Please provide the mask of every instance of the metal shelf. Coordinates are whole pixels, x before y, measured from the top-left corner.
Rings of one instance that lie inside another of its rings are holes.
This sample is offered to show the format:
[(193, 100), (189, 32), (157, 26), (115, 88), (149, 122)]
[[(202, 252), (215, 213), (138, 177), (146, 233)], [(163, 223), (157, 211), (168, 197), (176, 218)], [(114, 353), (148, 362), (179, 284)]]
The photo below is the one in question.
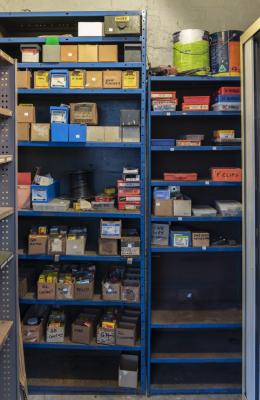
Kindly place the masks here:
[(240, 85), (240, 77), (238, 76), (189, 76), (183, 75), (181, 76), (151, 76), (151, 78), (150, 78), (152, 82), (185, 82), (212, 83), (210, 84), (226, 82), (231, 83), (233, 82), (239, 85)]
[(0, 117), (2, 117), (7, 118), (12, 116), (13, 114), (12, 110), (10, 110), (7, 108), (0, 107)]
[[(88, 211), (86, 212), (70, 210), (65, 212), (45, 211), (23, 210), (18, 210), (18, 217), (28, 217), (32, 218), (43, 217), (78, 218), (100, 218), (104, 217), (109, 218), (122, 218), (137, 219), (141, 217), (140, 212), (122, 211), (115, 209), (107, 211)], [(1, 216), (1, 210), (0, 212), (0, 218)]]
[(225, 364), (242, 363), (242, 353), (152, 353), (151, 358), (151, 363), (154, 364)]
[(237, 252), (242, 252), (242, 246), (214, 246), (201, 248), (191, 247), (186, 247), (178, 248), (167, 246), (161, 246), (159, 247), (152, 247), (151, 251), (153, 252), (151, 253), (212, 253)]
[(150, 389), (150, 393), (154, 395), (169, 395), (174, 394), (178, 395), (183, 394), (183, 395), (196, 394), (242, 394), (242, 386), (238, 384), (206, 384), (202, 385), (198, 384), (180, 384), (164, 385), (152, 384)]
[(0, 251), (0, 271), (12, 260), (14, 256), (12, 252), (6, 251)]
[[(126, 257), (121, 257), (120, 255), (114, 256), (102, 256), (93, 251), (88, 251), (84, 256), (80, 256), (72, 255), (74, 256), (66, 255), (61, 255), (59, 258), (60, 261), (97, 261), (104, 262), (102, 261), (115, 262), (127, 262), (128, 258)], [(48, 255), (31, 255), (18, 253), (18, 256), (19, 260), (37, 260), (52, 261), (54, 260), (54, 256)], [(139, 262), (140, 261), (140, 257), (135, 257), (134, 256), (133, 261)]]
[[(108, 37), (110, 36), (100, 36), (94, 37), (59, 37), (59, 44), (76, 43), (126, 43), (142, 43), (143, 38), (139, 36), (118, 37), (114, 36)], [(37, 37), (0, 37), (0, 45), (5, 44), (22, 44), (26, 43), (31, 44), (31, 43), (44, 44), (46, 40), (45, 38)], [(1, 19), (1, 13), (0, 16)]]
[(13, 155), (9, 155), (10, 154), (6, 155), (0, 155), (0, 165), (2, 164), (6, 164), (11, 162), (12, 160), (13, 162)]
[(240, 222), (242, 221), (242, 217), (223, 216), (205, 217), (197, 217), (195, 216), (185, 217), (157, 216), (152, 215), (151, 217), (151, 221), (154, 222), (205, 222)]
[(0, 320), (0, 351), (4, 345), (13, 326), (13, 321), (10, 321)]
[(95, 69), (139, 69), (143, 67), (142, 63), (136, 62), (79, 62), (67, 63), (63, 62), (51, 63), (44, 62), (40, 63), (30, 63), (22, 62), (17, 64), (18, 69), (52, 69), (59, 68), (57, 69), (66, 68), (75, 68), (80, 69), (78, 68), (90, 69), (88, 68)]
[(161, 187), (170, 186), (178, 186), (185, 187), (183, 186), (192, 187), (205, 187), (203, 186), (209, 187), (207, 186), (214, 187), (241, 187), (242, 183), (243, 182), (221, 182), (208, 180), (188, 181), (172, 181), (152, 180), (151, 182), (151, 186), (157, 186)]
[(240, 111), (229, 111), (231, 112), (225, 111), (218, 111), (220, 112), (214, 111), (198, 111), (200, 112), (194, 111), (187, 112), (179, 111), (172, 112), (164, 111), (151, 111), (151, 117), (240, 117), (241, 115)]
[(18, 94), (21, 95), (59, 95), (57, 94), (64, 95), (80, 95), (84, 94), (95, 95), (140, 95), (143, 93), (143, 89), (57, 89), (52, 88), (48, 89), (18, 89)]
[(181, 152), (185, 151), (190, 151), (192, 152), (197, 151), (201, 152), (208, 151), (241, 151), (241, 146), (176, 146), (172, 147), (168, 146), (151, 146), (151, 151), (158, 151), (177, 152), (181, 151)]
[(19, 147), (38, 147), (61, 148), (69, 148), (67, 149), (76, 148), (115, 148), (132, 149), (130, 148), (136, 149), (140, 149), (141, 147), (141, 143), (137, 142), (138, 143), (108, 142), (88, 142), (84, 143), (64, 142), (37, 142), (21, 141), (17, 143)]

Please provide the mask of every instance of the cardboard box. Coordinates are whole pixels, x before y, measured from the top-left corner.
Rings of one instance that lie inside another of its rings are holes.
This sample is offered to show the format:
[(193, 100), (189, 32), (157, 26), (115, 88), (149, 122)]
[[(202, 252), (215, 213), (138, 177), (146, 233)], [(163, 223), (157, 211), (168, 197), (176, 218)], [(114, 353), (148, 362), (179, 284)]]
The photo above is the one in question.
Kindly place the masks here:
[(121, 240), (121, 256), (131, 257), (134, 256), (139, 256), (140, 254), (140, 237), (136, 236), (131, 236), (133, 237), (127, 236), (129, 237), (122, 237)]
[(136, 126), (124, 126), (120, 129), (122, 129), (122, 141), (125, 142), (140, 142), (140, 127)]
[(121, 291), (121, 299), (122, 301), (131, 302), (139, 302), (140, 300), (140, 282), (137, 280), (124, 280), (122, 284)]
[(119, 126), (105, 126), (104, 129), (104, 141), (107, 142), (121, 142), (121, 130)]
[(81, 236), (74, 238), (76, 239), (71, 239), (70, 235), (68, 235), (66, 241), (66, 255), (83, 255), (85, 254), (86, 240), (86, 236)]
[(63, 283), (57, 282), (56, 287), (56, 299), (59, 300), (70, 300), (74, 299), (74, 282), (70, 283)]
[(30, 139), (30, 123), (26, 122), (17, 122), (17, 140), (20, 141), (29, 141)]
[(211, 178), (213, 181), (226, 182), (241, 182), (242, 180), (242, 169), (240, 168), (236, 168), (228, 167), (224, 168), (218, 167), (213, 167), (215, 168), (211, 168)]
[(56, 88), (60, 89), (69, 88), (69, 71), (64, 69), (54, 69), (50, 71), (50, 87), (52, 88)]
[(60, 62), (60, 54), (61, 50), (60, 49), (60, 45), (51, 45), (46, 44), (42, 45), (42, 61), (44, 62), (51, 63), (56, 62)]
[(98, 52), (98, 61), (101, 62), (118, 62), (118, 45), (99, 45)]
[(138, 384), (138, 356), (136, 355), (121, 354), (120, 358), (119, 371), (119, 381), (118, 383), (119, 387), (136, 388), (137, 388)]
[(18, 90), (20, 88), (28, 89), (32, 87), (31, 86), (32, 75), (31, 71), (27, 70), (17, 70), (17, 77), (16, 75), (17, 81), (17, 86)]
[(121, 284), (120, 282), (116, 283), (106, 282), (102, 282), (102, 299), (105, 300), (110, 300), (114, 301), (122, 299), (121, 298)]
[(41, 283), (37, 282), (37, 299), (42, 300), (47, 300), (51, 299), (51, 300), (56, 298), (56, 283)]
[(34, 71), (34, 88), (42, 89), (48, 88), (50, 87), (49, 72), (50, 71), (45, 71), (39, 70), (41, 71)]
[(70, 124), (69, 127), (69, 142), (72, 142), (85, 143), (87, 138), (87, 125), (83, 124)]
[(118, 255), (118, 240), (116, 239), (103, 239), (99, 238), (98, 243), (98, 249), (99, 255), (107, 255), (109, 256)]
[(94, 295), (94, 280), (88, 283), (81, 283), (75, 282), (74, 289), (74, 298), (80, 300), (88, 299), (92, 299)]
[(123, 126), (140, 126), (140, 110), (134, 109), (121, 109), (120, 112), (120, 125)]
[(71, 45), (61, 45), (60, 48), (60, 62), (78, 62), (78, 47), (75, 43), (75, 45), (69, 44)]
[(122, 86), (122, 71), (114, 70), (105, 70), (107, 71), (103, 71), (103, 88), (121, 88)]
[(38, 235), (30, 234), (28, 238), (28, 255), (42, 255), (47, 254), (47, 250), (48, 236), (46, 235)]
[(85, 76), (86, 74), (84, 70), (76, 70), (72, 71), (69, 71), (69, 87), (72, 88), (79, 88), (83, 89), (85, 86)]
[(16, 121), (26, 123), (24, 122), (30, 123), (35, 122), (35, 109), (34, 105), (30, 104), (20, 104), (17, 106), (16, 113)]
[(159, 199), (161, 200), (156, 199), (155, 201), (154, 199), (153, 205), (154, 215), (157, 216), (172, 216), (173, 214), (173, 201), (170, 199), (164, 200), (166, 199)]
[(131, 70), (132, 71), (128, 70), (129, 71), (123, 71), (122, 74), (122, 85), (123, 89), (138, 89), (140, 84), (140, 75), (139, 71)]
[(141, 17), (137, 15), (135, 16), (128, 16), (124, 15), (120, 16), (109, 15), (104, 17), (104, 29), (105, 35), (109, 35), (107, 36), (114, 35), (141, 35)]
[(98, 62), (98, 45), (94, 44), (79, 44), (78, 47), (78, 62)]
[(31, 201), (31, 186), (29, 185), (18, 185), (17, 190), (17, 205), (18, 209), (30, 209)]
[(173, 215), (176, 216), (191, 216), (191, 210), (192, 204), (191, 200), (185, 199), (174, 199), (173, 201), (172, 199), (173, 207)]
[(71, 103), (70, 106), (70, 123), (75, 123), (91, 125), (97, 125), (98, 123), (98, 117), (97, 104), (95, 103), (90, 103), (85, 102), (81, 103)]
[(115, 221), (117, 220), (112, 221), (106, 220), (101, 219), (100, 224), (100, 237), (103, 239), (120, 239), (121, 237), (122, 226), (122, 222), (121, 220)]
[(88, 126), (87, 131), (87, 141), (90, 142), (104, 142), (105, 140), (105, 127), (101, 126)]
[(80, 324), (79, 322), (81, 321), (76, 321), (72, 323), (72, 342), (76, 343), (87, 344), (91, 344), (91, 343), (93, 339), (94, 331), (93, 322), (91, 321), (85, 321), (87, 322)]
[(136, 325), (122, 322), (119, 322), (117, 327), (116, 330), (116, 344), (120, 346), (135, 346), (136, 342), (137, 333), (136, 330)]
[(69, 124), (59, 123), (52, 123), (51, 126), (51, 141), (54, 142), (68, 142), (69, 140)]
[(103, 22), (78, 22), (78, 36), (93, 37), (104, 36), (104, 26)]
[(22, 334), (23, 342), (26, 343), (38, 343), (42, 341), (44, 337), (44, 328), (45, 324), (44, 320), (40, 320), (40, 323), (37, 325), (28, 325), (24, 322), (28, 319), (26, 315), (22, 323)]
[(169, 224), (166, 224), (152, 223), (152, 245), (157, 246), (168, 246), (169, 244), (169, 233), (170, 227), (169, 229)]
[(115, 329), (110, 329), (101, 327), (100, 325), (99, 327), (98, 325), (96, 338), (97, 344), (108, 345), (114, 345), (115, 343)]
[(60, 234), (50, 234), (48, 240), (48, 254), (51, 255), (62, 255), (66, 254), (66, 235)]
[(32, 123), (31, 126), (31, 141), (41, 141), (46, 142), (50, 141), (50, 124), (48, 123)]
[(210, 245), (210, 234), (207, 232), (193, 232), (192, 235), (192, 246), (195, 247), (209, 247)]
[(18, 285), (19, 291), (19, 297), (20, 299), (24, 297), (25, 297), (28, 292), (28, 281), (27, 276), (19, 276), (19, 287)]
[(86, 79), (85, 86), (88, 88), (102, 88), (103, 86), (103, 71), (86, 71)]
[(191, 232), (189, 231), (171, 231), (170, 234), (170, 246), (178, 248), (189, 247), (191, 246)]
[(52, 324), (51, 325), (47, 325), (46, 336), (46, 342), (51, 343), (62, 343), (64, 342), (65, 334), (65, 325), (58, 327)]
[(141, 49), (141, 45), (139, 44), (135, 44), (128, 43), (124, 44), (124, 61), (127, 62), (141, 62), (142, 60)]
[(22, 61), (23, 63), (32, 62), (39, 62), (40, 49), (41, 49), (39, 45), (35, 44), (36, 45), (30, 44), (22, 44), (24, 45), (20, 45), (20, 47), (22, 55)]

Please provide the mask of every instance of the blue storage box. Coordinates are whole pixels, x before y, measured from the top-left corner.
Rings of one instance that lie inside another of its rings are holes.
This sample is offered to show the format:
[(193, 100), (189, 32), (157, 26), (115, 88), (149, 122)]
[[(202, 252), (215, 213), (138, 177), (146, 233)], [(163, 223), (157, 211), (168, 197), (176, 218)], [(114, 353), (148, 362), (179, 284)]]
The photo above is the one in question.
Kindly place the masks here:
[(180, 248), (186, 247), (190, 247), (191, 245), (191, 232), (189, 231), (170, 231), (170, 246)]
[(69, 142), (77, 142), (84, 143), (86, 142), (87, 134), (87, 126), (84, 124), (70, 124), (69, 127)]
[(151, 141), (152, 146), (170, 146), (174, 147), (176, 144), (176, 140), (174, 139), (152, 139)]
[(169, 188), (168, 187), (164, 188), (155, 187), (153, 193), (153, 198), (156, 199), (160, 199), (169, 200), (171, 197), (171, 192)]
[(50, 122), (53, 123), (68, 123), (69, 121), (69, 107), (65, 105), (60, 105), (62, 106), (50, 106)]
[(69, 140), (69, 124), (52, 123), (51, 126), (51, 141), (54, 142), (68, 142)]
[(32, 202), (35, 203), (47, 203), (54, 199), (55, 197), (59, 196), (59, 192), (60, 186), (58, 181), (54, 181), (51, 185), (47, 186), (35, 185), (31, 185), (31, 190)]
[(50, 87), (52, 88), (65, 89), (69, 88), (69, 72), (68, 70), (60, 69), (54, 69), (50, 71)]

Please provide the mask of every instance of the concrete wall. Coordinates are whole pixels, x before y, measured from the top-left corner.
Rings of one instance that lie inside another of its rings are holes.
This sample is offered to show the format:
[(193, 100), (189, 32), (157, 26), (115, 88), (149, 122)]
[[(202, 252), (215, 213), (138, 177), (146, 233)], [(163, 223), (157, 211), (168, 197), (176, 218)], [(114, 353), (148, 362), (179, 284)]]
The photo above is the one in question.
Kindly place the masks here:
[(172, 64), (172, 50), (171, 35), (175, 31), (187, 28), (198, 28), (208, 30), (211, 32), (228, 29), (236, 29), (243, 30), (247, 27), (260, 16), (260, 0), (93, 0), (54, 0), (0, 0), (0, 11), (20, 11), (24, 10), (39, 11), (108, 10), (142, 9), (147, 8), (148, 12), (148, 57), (152, 65), (165, 64)]

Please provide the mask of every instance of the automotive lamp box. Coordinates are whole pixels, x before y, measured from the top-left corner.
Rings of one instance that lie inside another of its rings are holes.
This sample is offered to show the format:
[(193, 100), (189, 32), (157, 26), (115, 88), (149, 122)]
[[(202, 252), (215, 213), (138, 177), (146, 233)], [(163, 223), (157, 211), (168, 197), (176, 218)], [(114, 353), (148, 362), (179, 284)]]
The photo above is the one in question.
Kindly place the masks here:
[(161, 224), (153, 223), (152, 226), (152, 245), (157, 246), (157, 245), (162, 246), (168, 246), (169, 242), (169, 233), (170, 227), (169, 229), (169, 224)]

